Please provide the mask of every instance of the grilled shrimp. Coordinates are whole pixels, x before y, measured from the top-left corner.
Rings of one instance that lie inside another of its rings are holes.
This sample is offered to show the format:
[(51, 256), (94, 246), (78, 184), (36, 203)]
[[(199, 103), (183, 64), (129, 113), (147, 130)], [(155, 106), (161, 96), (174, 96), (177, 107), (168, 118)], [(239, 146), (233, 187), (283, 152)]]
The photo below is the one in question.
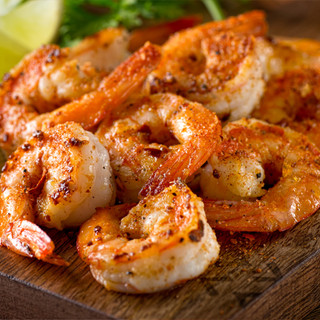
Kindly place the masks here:
[(28, 106), (39, 113), (48, 112), (85, 94), (98, 88), (100, 82), (104, 76), (112, 71), (121, 63), (128, 58), (131, 53), (143, 46), (148, 40), (154, 40), (158, 43), (167, 38), (170, 33), (193, 26), (200, 21), (194, 16), (184, 18), (171, 22), (143, 29), (138, 29), (131, 33), (121, 28), (107, 28), (91, 36), (87, 37), (74, 47), (68, 48), (61, 48), (56, 45), (45, 45), (28, 55), (14, 68), (5, 77), (3, 86), (5, 90), (1, 90), (2, 102), (11, 105), (21, 105)]
[(125, 49), (128, 45), (128, 35), (124, 30), (111, 28), (102, 31), (94, 35), (83, 40), (78, 46), (71, 48), (61, 48), (56, 45), (46, 45), (41, 47), (28, 55), (14, 68), (5, 77), (1, 94), (1, 104), (4, 103), (11, 105), (22, 105), (29, 106), (39, 113), (48, 112), (62, 105), (80, 97), (86, 93), (97, 89), (101, 80), (106, 73), (110, 73), (113, 69), (128, 57), (130, 53)]
[(295, 39), (274, 37), (270, 39), (269, 43), (272, 48), (272, 53), (267, 62), (267, 73), (269, 78), (272, 76), (281, 76), (285, 73), (292, 70), (297, 70), (305, 68), (320, 68), (320, 42), (315, 40), (305, 39)]
[(320, 111), (319, 107), (320, 103), (320, 69), (312, 68), (300, 68), (302, 69), (290, 70), (279, 76), (272, 77), (268, 83), (265, 92), (258, 109), (253, 112), (253, 116), (273, 124), (277, 124), (283, 126), (287, 126), (308, 136), (310, 140), (320, 147)]
[(221, 130), (220, 122), (215, 114), (197, 103), (193, 103), (181, 97), (171, 94), (157, 94), (129, 101), (116, 116), (116, 119), (106, 118), (99, 127), (96, 134), (101, 142), (109, 151), (113, 170), (115, 174), (118, 187), (118, 197), (123, 201), (137, 201), (139, 190), (143, 188), (140, 194), (144, 197), (148, 194), (156, 194), (169, 185), (169, 183), (179, 178), (185, 180), (197, 170), (209, 157), (213, 151), (220, 136)]
[(202, 201), (181, 183), (175, 183), (164, 190), (156, 196), (149, 196), (142, 200), (134, 207), (128, 204), (98, 210), (94, 216), (82, 225), (78, 238), (77, 245), (78, 251), (82, 259), (90, 265), (92, 274), (96, 280), (108, 289), (128, 293), (147, 293), (163, 290), (198, 276), (206, 270), (209, 264), (217, 260), (219, 252), (219, 247), (214, 233), (207, 223)]
[(213, 22), (180, 32), (171, 37), (163, 46), (162, 51), (163, 55), (159, 65), (149, 76), (146, 83), (145, 90), (152, 93), (161, 92), (172, 92), (183, 96), (192, 101), (200, 102), (206, 107), (217, 113), (219, 117), (225, 120), (233, 120), (248, 116), (259, 101), (263, 93), (265, 84), (265, 69), (268, 58), (272, 53), (272, 48), (266, 40), (260, 37), (265, 35), (266, 25), (262, 12), (255, 11), (219, 22)]
[(266, 85), (266, 89), (258, 107), (252, 114), (253, 117), (275, 124), (283, 126), (287, 126), (308, 136), (310, 140), (320, 147), (320, 132), (319, 128), (320, 120), (319, 112), (320, 96), (320, 42), (302, 39), (300, 40), (290, 40), (276, 40), (273, 44), (274, 52), (269, 64), (277, 67), (270, 68), (270, 78)]
[(44, 131), (36, 131), (31, 139), (18, 148), (9, 158), (2, 170), (0, 182), (1, 191), (0, 198), (0, 244), (20, 254), (58, 264), (65, 264), (62, 259), (53, 254), (54, 245), (48, 236), (37, 225), (60, 229), (79, 226), (92, 215), (97, 207), (113, 204), (115, 199), (115, 187), (107, 150), (102, 146), (93, 134), (84, 130), (76, 123), (69, 122)]
[(7, 98), (6, 92), (9, 92), (10, 80), (4, 82), (0, 96), (0, 146), (8, 153), (12, 152), (29, 136), (37, 129), (43, 129), (68, 121), (75, 121), (81, 124), (85, 129), (89, 129), (99, 123), (107, 113), (127, 99), (142, 83), (149, 72), (155, 68), (160, 58), (160, 54), (158, 48), (150, 44), (147, 44), (129, 58), (115, 69), (110, 75), (103, 78), (97, 89), (84, 95), (77, 99), (50, 112), (40, 114), (33, 108), (29, 106), (12, 104)]
[[(286, 230), (315, 212), (320, 206), (320, 151), (303, 135), (288, 128), (283, 128), (253, 119), (243, 120), (227, 124), (223, 131), (223, 140), (220, 146), (208, 161), (212, 167), (213, 185), (218, 192), (216, 196), (214, 190), (207, 192), (214, 200), (204, 200), (208, 222), (212, 227), (223, 230), (269, 232)], [(225, 199), (221, 194), (221, 190), (228, 190)], [(208, 181), (203, 187), (210, 188)]]

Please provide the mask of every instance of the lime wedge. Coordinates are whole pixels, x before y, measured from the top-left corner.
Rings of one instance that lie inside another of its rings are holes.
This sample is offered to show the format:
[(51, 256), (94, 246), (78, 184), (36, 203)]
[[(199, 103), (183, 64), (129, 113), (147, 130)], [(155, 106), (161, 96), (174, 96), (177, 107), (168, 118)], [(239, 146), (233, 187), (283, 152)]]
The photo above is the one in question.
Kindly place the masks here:
[(53, 41), (57, 33), (59, 27), (62, 14), (63, 0), (29, 0), (23, 2), (15, 7), (7, 14), (0, 16), (0, 53), (1, 57), (0, 62), (0, 76), (5, 72), (9, 71), (26, 53), (37, 48), (42, 45)]
[(0, 16), (6, 15), (8, 13), (15, 7), (23, 1), (24, 0), (0, 0)]
[(21, 59), (28, 51), (27, 49), (9, 38), (4, 34), (0, 31), (0, 54), (2, 58), (0, 61), (0, 76), (9, 71), (12, 67), (18, 63)]

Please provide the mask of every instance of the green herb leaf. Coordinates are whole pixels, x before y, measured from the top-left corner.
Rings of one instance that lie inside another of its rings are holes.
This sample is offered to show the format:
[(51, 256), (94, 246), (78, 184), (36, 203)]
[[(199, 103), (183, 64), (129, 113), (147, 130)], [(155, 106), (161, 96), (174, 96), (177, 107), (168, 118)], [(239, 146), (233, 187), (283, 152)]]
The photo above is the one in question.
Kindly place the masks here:
[(219, 4), (218, 0), (202, 0), (202, 1), (208, 10), (214, 20), (222, 20), (226, 17), (225, 16)]
[(143, 0), (64, 0), (65, 8), (61, 27), (59, 31), (60, 35), (59, 43), (64, 46), (68, 46), (86, 36), (94, 33), (104, 28), (111, 27), (116, 27), (121, 25), (129, 29), (142, 25), (143, 21), (147, 19), (164, 20), (174, 19), (185, 14), (184, 6), (189, 0), (160, 0), (162, 1)]

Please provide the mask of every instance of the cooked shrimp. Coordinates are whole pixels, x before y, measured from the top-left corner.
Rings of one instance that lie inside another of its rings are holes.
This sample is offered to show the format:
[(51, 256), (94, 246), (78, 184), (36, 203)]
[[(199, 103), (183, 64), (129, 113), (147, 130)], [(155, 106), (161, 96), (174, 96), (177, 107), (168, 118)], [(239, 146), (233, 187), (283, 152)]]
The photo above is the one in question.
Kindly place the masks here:
[(2, 103), (13, 105), (24, 105), (32, 107), (36, 111), (40, 113), (51, 111), (58, 107), (79, 97), (86, 93), (97, 89), (101, 80), (105, 74), (110, 72), (130, 55), (126, 48), (128, 45), (128, 34), (122, 29), (111, 28), (102, 31), (92, 36), (85, 39), (75, 47), (71, 48), (61, 48), (56, 45), (46, 45), (41, 47), (25, 57), (20, 63), (7, 74), (2, 85), (1, 96)]
[(80, 64), (85, 63), (89, 61), (92, 66), (99, 71), (102, 71), (106, 73), (110, 73), (120, 64), (129, 57), (131, 53), (128, 48), (129, 47), (130, 35), (127, 30), (120, 28), (107, 28), (85, 38), (75, 46), (71, 48), (71, 55), (72, 59), (76, 59)]
[(49, 237), (37, 225), (60, 229), (78, 226), (90, 217), (95, 211), (96, 207), (112, 205), (115, 198), (115, 187), (108, 153), (93, 134), (84, 130), (76, 123), (70, 122), (57, 126), (44, 132), (36, 131), (33, 138), (26, 142), (11, 155), (3, 168), (0, 181), (1, 192), (0, 199), (0, 244), (20, 254), (59, 264), (65, 263), (53, 255), (54, 246)]
[[(320, 151), (303, 135), (288, 128), (283, 128), (252, 119), (229, 123), (224, 130), (223, 141), (218, 152), (214, 153), (209, 161), (213, 169), (213, 174), (218, 183), (239, 199), (245, 199), (236, 201), (224, 200), (204, 200), (208, 222), (212, 227), (223, 230), (269, 232), (286, 230), (315, 212), (320, 208)], [(243, 160), (244, 175), (239, 171), (239, 163)], [(212, 198), (221, 199), (220, 193), (216, 198), (213, 191)], [(258, 197), (258, 199), (247, 200), (247, 197)]]
[(137, 201), (139, 192), (142, 187), (141, 195), (156, 194), (178, 178), (185, 180), (197, 170), (209, 157), (213, 151), (220, 136), (221, 130), (221, 125), (216, 115), (199, 104), (191, 102), (173, 94), (158, 94), (129, 101), (118, 114), (116, 119), (105, 119), (99, 127), (96, 134), (101, 142), (109, 151), (113, 168), (118, 186), (118, 197), (123, 201)]
[(15, 67), (9, 73), (5, 75), (1, 88), (0, 97), (0, 103), (15, 106), (28, 106), (35, 111), (41, 113), (51, 111), (67, 102), (79, 97), (85, 93), (96, 89), (102, 77), (89, 63), (80, 65), (76, 60), (70, 58), (70, 48), (61, 48), (56, 45), (47, 45), (41, 47), (28, 55)]
[[(97, 90), (87, 93), (80, 98), (69, 103), (49, 113), (40, 114), (32, 108), (28, 106), (20, 106), (7, 103), (5, 99), (0, 104), (0, 146), (8, 153), (12, 152), (20, 144), (37, 129), (44, 129), (51, 126), (68, 121), (75, 121), (81, 124), (84, 128), (89, 129), (99, 123), (107, 113), (127, 99), (142, 83), (149, 72), (155, 68), (160, 58), (160, 54), (158, 48), (150, 44), (147, 44), (115, 69), (112, 73), (101, 81)], [(4, 83), (3, 90), (6, 90), (8, 83)]]
[(151, 40), (157, 43), (166, 38), (173, 32), (195, 25), (200, 19), (195, 16), (179, 19), (175, 21), (142, 29), (138, 29), (130, 34), (124, 28), (108, 28), (84, 39), (74, 47), (68, 48), (61, 48), (56, 45), (46, 45), (28, 55), (5, 77), (3, 85), (5, 89), (0, 91), (5, 104), (16, 105), (23, 105), (31, 107), (40, 113), (51, 111), (62, 105), (80, 97), (84, 94), (97, 89), (103, 76), (110, 73), (134, 51), (144, 45), (147, 41)]
[(89, 264), (94, 278), (108, 289), (128, 293), (147, 293), (163, 290), (198, 276), (206, 270), (209, 264), (217, 260), (219, 252), (219, 247), (214, 233), (207, 223), (202, 201), (181, 183), (176, 183), (165, 189), (156, 196), (148, 196), (128, 212), (132, 205), (127, 204), (104, 209), (99, 209), (93, 217), (82, 225), (78, 238), (77, 245), (78, 251), (82, 259)]
[(307, 39), (293, 39), (287, 38), (273, 37), (269, 43), (272, 47), (272, 54), (269, 58), (269, 60), (267, 63), (267, 70), (268, 76), (282, 76), (285, 72), (305, 68), (309, 68), (320, 67), (320, 42), (318, 41)]
[(146, 85), (146, 91), (151, 93), (162, 92), (171, 92), (179, 94), (192, 101), (200, 102), (206, 107), (217, 113), (219, 117), (225, 120), (234, 120), (248, 115), (258, 103), (264, 91), (266, 62), (272, 51), (271, 47), (268, 42), (258, 36), (265, 36), (266, 28), (263, 13), (255, 11), (219, 22), (213, 22), (180, 32), (171, 37), (163, 46), (163, 56), (159, 65), (149, 76)]
[(320, 131), (319, 127), (320, 121), (320, 69), (315, 66), (311, 68), (302, 66), (298, 66), (279, 75), (273, 76), (267, 84), (265, 92), (258, 108), (253, 113), (254, 117), (271, 123), (289, 127), (305, 134), (320, 148)]

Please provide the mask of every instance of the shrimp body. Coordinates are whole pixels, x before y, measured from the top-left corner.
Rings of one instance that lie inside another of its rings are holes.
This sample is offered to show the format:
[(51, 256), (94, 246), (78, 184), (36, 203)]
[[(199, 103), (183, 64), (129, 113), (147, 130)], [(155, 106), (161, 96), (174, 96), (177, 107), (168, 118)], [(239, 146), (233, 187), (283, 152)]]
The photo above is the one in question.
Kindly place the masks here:
[(263, 93), (265, 84), (265, 64), (272, 51), (271, 46), (263, 39), (258, 37), (264, 35), (266, 28), (263, 16), (260, 12), (252, 12), (235, 18), (231, 18), (221, 22), (213, 22), (180, 32), (171, 37), (163, 46), (163, 56), (159, 66), (149, 75), (145, 89), (153, 93), (160, 92), (170, 92), (179, 94), (192, 101), (197, 101), (218, 114), (219, 118), (233, 120), (249, 115), (253, 109), (258, 103)]
[[(320, 206), (320, 151), (303, 135), (288, 128), (282, 128), (253, 119), (242, 120), (228, 124), (224, 130), (223, 140), (220, 146), (210, 159), (215, 186), (219, 185), (228, 190), (225, 199), (219, 191), (216, 196), (214, 190), (207, 192), (213, 200), (205, 200), (205, 208), (208, 220), (212, 227), (225, 230), (244, 231), (271, 232), (277, 230), (284, 231), (314, 213)], [(239, 173), (239, 164), (243, 159), (244, 174)], [(210, 185), (201, 185), (207, 189)]]
[(14, 68), (6, 76), (2, 84), (1, 95), (1, 104), (5, 104), (15, 106), (28, 106), (38, 113), (49, 112), (60, 106), (77, 98), (85, 93), (96, 89), (103, 76), (88, 62), (80, 65), (76, 59), (70, 59), (70, 48), (61, 48), (55, 45), (47, 45), (41, 47), (28, 55)]
[(148, 74), (157, 64), (160, 58), (160, 53), (157, 47), (147, 44), (135, 53), (114, 70), (111, 74), (105, 77), (101, 80), (97, 89), (87, 93), (80, 97), (50, 112), (40, 113), (32, 107), (24, 105), (15, 105), (7, 101), (8, 86), (10, 81), (3, 84), (3, 95), (0, 94), (0, 145), (8, 154), (13, 151), (29, 137), (36, 130), (44, 130), (49, 127), (68, 121), (74, 121), (79, 123), (86, 129), (90, 129), (99, 123), (104, 117), (109, 112), (115, 108), (128, 98), (142, 83)]
[(257, 109), (253, 111), (252, 116), (270, 123), (289, 127), (306, 135), (319, 147), (320, 145), (319, 115), (320, 93), (319, 87), (320, 83), (320, 42), (304, 39), (276, 39), (272, 42), (273, 53), (268, 62), (268, 80), (264, 93)]
[(49, 112), (62, 105), (80, 97), (84, 94), (98, 88), (100, 82), (105, 75), (109, 73), (129, 56), (129, 52), (125, 49), (128, 45), (128, 35), (125, 30), (116, 28), (111, 28), (103, 30), (96, 34), (81, 41), (77, 46), (70, 48), (61, 48), (56, 45), (45, 45), (34, 51), (28, 55), (14, 68), (6, 75), (1, 94), (5, 103), (12, 105), (21, 105), (32, 106), (38, 113)]
[(180, 182), (170, 186), (155, 196), (148, 196), (128, 212), (131, 205), (124, 205), (103, 209), (99, 209), (93, 217), (82, 225), (78, 238), (77, 246), (81, 258), (89, 264), (94, 278), (108, 289), (128, 293), (147, 293), (163, 290), (198, 276), (205, 271), (211, 262), (217, 260), (219, 252), (219, 247), (214, 233), (208, 224), (207, 224), (202, 201)]
[(253, 116), (273, 124), (284, 125), (288, 126), (293, 129), (307, 135), (319, 148), (320, 144), (320, 132), (319, 128), (320, 118), (320, 68), (301, 68), (294, 70), (290, 70), (279, 76), (275, 76), (271, 78), (267, 85), (266, 90), (258, 108), (253, 112)]
[[(34, 132), (33, 138), (26, 142), (11, 155), (5, 165), (0, 180), (1, 192), (0, 201), (1, 205), (0, 228), (0, 243), (19, 252), (19, 247), (28, 246), (17, 234), (15, 239), (11, 231), (14, 226), (22, 224), (31, 226), (35, 224), (58, 229), (78, 226), (90, 217), (94, 212), (96, 207), (113, 204), (115, 197), (115, 191), (114, 182), (107, 152), (92, 133), (84, 131), (78, 124), (70, 122), (55, 127), (45, 132), (39, 131)], [(43, 233), (36, 225), (31, 242), (35, 250), (30, 250), (30, 256), (35, 256), (39, 259), (46, 260), (46, 246), (42, 248), (38, 235)]]
[(81, 65), (89, 61), (90, 63), (96, 70), (108, 73), (112, 72), (115, 68), (128, 58), (131, 54), (128, 49), (130, 38), (128, 31), (122, 28), (107, 28), (85, 38), (75, 46), (71, 48), (71, 55), (72, 59), (76, 59)]
[(108, 149), (119, 190), (118, 196), (123, 201), (137, 201), (139, 191), (143, 188), (140, 195), (156, 194), (178, 178), (185, 180), (196, 171), (208, 158), (213, 151), (221, 133), (221, 125), (216, 115), (199, 104), (191, 102), (173, 94), (157, 94), (130, 101), (114, 116), (117, 120), (112, 123), (112, 119), (106, 119), (99, 127), (96, 134), (104, 146)]

